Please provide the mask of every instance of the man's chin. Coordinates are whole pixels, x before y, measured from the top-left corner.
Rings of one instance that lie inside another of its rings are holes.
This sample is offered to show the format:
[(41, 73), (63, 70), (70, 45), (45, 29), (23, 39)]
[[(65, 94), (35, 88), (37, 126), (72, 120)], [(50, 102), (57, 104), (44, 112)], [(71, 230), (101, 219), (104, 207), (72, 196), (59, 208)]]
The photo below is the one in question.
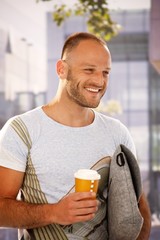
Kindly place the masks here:
[(93, 109), (98, 107), (100, 103), (100, 101), (96, 102), (79, 102), (77, 103), (83, 107), (89, 108), (93, 108)]
[(95, 109), (99, 106), (99, 103), (97, 104), (89, 104), (91, 105), (87, 107)]
[(90, 108), (97, 108), (99, 106), (100, 102), (99, 100), (98, 102), (92, 103), (92, 107)]

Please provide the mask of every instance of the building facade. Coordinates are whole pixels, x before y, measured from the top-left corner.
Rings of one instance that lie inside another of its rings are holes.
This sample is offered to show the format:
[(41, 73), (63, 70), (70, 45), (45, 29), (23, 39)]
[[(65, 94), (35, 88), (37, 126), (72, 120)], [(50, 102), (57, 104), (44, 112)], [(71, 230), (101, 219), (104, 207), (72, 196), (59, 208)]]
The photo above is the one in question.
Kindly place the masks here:
[[(45, 12), (42, 6), (38, 5), (32, 0), (26, 1), (16, 0), (14, 1), (4, 0), (0, 2), (0, 129), (9, 117), (18, 114), (42, 104), (46, 101), (47, 77), (46, 48), (46, 39), (45, 28), (46, 24), (45, 17)], [(32, 9), (32, 11), (27, 11), (27, 9)]]

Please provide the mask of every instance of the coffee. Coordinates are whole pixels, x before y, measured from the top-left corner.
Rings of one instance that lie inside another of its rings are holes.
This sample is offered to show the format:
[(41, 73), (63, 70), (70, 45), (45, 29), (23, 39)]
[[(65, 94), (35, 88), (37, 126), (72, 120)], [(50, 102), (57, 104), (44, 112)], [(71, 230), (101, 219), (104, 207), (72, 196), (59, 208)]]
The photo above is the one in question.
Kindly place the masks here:
[(93, 192), (97, 193), (98, 188), (98, 184), (101, 177), (98, 173), (97, 171), (88, 169), (80, 169), (74, 174), (75, 180), (75, 191), (78, 192)]

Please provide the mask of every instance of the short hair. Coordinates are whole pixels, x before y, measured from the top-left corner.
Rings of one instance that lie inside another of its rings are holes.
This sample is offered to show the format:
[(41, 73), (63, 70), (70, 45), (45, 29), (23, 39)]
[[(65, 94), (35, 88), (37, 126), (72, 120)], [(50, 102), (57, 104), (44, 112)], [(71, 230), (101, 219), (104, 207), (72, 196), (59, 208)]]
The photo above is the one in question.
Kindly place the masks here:
[(90, 33), (86, 32), (79, 32), (75, 33), (69, 36), (66, 40), (62, 49), (61, 58), (62, 60), (65, 53), (67, 53), (71, 52), (71, 50), (77, 46), (78, 46), (78, 45), (81, 41), (88, 40), (94, 40), (101, 44), (101, 45), (106, 46), (106, 42), (102, 39)]

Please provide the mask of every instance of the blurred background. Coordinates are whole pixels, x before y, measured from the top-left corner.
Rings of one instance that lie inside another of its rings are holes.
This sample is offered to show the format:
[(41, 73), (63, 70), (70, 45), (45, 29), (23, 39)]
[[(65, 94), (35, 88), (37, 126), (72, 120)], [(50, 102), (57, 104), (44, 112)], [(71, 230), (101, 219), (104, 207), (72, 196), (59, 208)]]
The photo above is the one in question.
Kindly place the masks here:
[[(125, 0), (108, 0), (108, 7), (112, 20), (118, 23), (121, 27), (119, 33), (108, 41), (108, 45), (111, 52), (113, 61), (109, 87), (98, 110), (111, 115), (121, 120), (129, 129), (134, 139), (136, 146), (138, 159), (142, 175), (144, 190), (146, 194), (150, 205), (152, 216), (152, 230), (150, 240), (156, 240), (160, 239), (160, 1), (156, 0), (137, 0), (133, 1)], [(76, 31), (88, 31), (86, 23), (87, 16), (72, 16), (64, 21), (61, 26), (57, 26), (52, 17), (53, 6), (58, 0), (44, 2), (33, 0), (0, 0), (0, 130), (10, 117), (24, 112), (44, 104), (50, 100), (56, 92), (58, 84), (58, 79), (55, 69), (55, 64), (60, 55), (62, 46), (67, 36)], [(0, 240), (17, 239), (17, 230), (7, 229), (0, 229)], [(71, 5), (76, 1), (72, 0), (68, 3), (65, 0), (63, 2)]]

